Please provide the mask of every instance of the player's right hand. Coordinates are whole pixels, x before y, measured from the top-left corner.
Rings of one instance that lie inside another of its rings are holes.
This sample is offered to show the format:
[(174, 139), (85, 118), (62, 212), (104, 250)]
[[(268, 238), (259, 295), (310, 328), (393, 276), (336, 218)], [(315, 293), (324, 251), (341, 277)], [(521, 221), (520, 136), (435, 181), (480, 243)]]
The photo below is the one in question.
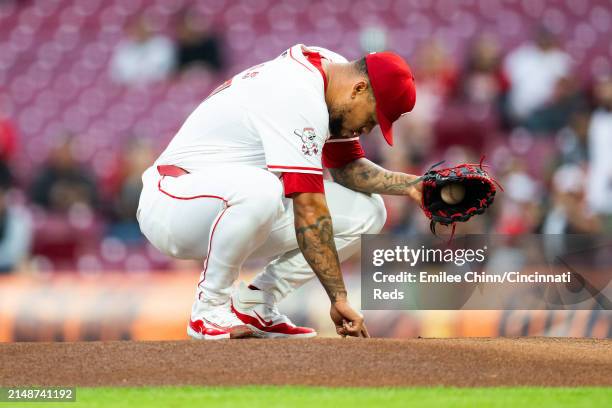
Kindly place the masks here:
[(367, 330), (364, 320), (363, 315), (354, 309), (352, 307), (346, 300), (340, 300), (332, 303), (330, 310), (330, 316), (335, 325), (337, 334), (343, 336), (343, 337), (348, 336), (369, 338), (370, 336)]

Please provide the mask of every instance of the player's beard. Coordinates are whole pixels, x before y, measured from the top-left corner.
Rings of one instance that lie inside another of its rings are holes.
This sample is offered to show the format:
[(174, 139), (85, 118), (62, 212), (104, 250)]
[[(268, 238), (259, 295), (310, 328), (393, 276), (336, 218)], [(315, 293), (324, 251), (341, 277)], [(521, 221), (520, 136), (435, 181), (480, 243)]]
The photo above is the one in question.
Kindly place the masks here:
[(342, 137), (342, 131), (344, 128), (345, 118), (347, 111), (345, 107), (341, 107), (337, 109), (330, 109), (329, 118), (329, 127), (330, 135), (337, 137)]

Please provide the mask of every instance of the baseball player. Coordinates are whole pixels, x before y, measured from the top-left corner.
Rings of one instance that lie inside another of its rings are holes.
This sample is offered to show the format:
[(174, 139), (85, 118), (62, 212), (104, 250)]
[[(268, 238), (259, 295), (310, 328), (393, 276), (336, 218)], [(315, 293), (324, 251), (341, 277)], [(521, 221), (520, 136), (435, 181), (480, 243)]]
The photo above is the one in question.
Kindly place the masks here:
[[(330, 50), (297, 44), (274, 59), (241, 72), (220, 86), (192, 112), (163, 153), (143, 175), (143, 186), (137, 216), (142, 232), (157, 249), (173, 257), (204, 260), (187, 331), (195, 339), (214, 339), (247, 337), (314, 337), (314, 329), (296, 326), (275, 307), (280, 300), (317, 275), (331, 302), (330, 314), (339, 335), (369, 337), (362, 315), (349, 304), (339, 264), (358, 250), (361, 234), (380, 232), (387, 215), (380, 194), (406, 195), (420, 203), (421, 191), (417, 176), (385, 170), (366, 159), (358, 138), (378, 124), (388, 144), (393, 144), (392, 123), (405, 113), (411, 111), (415, 103), (415, 84), (409, 67), (399, 55), (388, 52), (374, 53), (352, 63)], [(245, 260), (262, 257), (274, 258), (248, 286), (243, 284), (232, 294), (233, 285)], [(323, 181), (323, 167), (329, 168), (335, 182)]]

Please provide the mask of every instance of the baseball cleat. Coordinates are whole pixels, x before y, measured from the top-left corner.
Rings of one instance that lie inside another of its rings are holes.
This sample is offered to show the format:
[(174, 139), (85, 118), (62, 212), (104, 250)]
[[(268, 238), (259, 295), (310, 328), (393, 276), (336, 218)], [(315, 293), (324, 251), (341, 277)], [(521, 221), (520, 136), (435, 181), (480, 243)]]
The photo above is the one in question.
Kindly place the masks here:
[(192, 310), (192, 316), (187, 327), (187, 334), (194, 339), (203, 340), (211, 340), (250, 337), (254, 335), (253, 331), (232, 313), (229, 301), (221, 305), (213, 305), (207, 302), (196, 300)]
[(232, 297), (232, 310), (237, 317), (252, 330), (255, 336), (263, 338), (306, 338), (315, 337), (317, 334), (314, 329), (306, 327), (300, 327), (293, 324), (289, 318), (278, 311), (272, 296), (261, 290), (253, 289), (249, 288), (242, 282)]
[(231, 334), (227, 331), (219, 329), (212, 327), (208, 327), (204, 320), (195, 320), (197, 321), (190, 320), (190, 321), (187, 327), (187, 334), (191, 337), (198, 340), (208, 340), (229, 339)]

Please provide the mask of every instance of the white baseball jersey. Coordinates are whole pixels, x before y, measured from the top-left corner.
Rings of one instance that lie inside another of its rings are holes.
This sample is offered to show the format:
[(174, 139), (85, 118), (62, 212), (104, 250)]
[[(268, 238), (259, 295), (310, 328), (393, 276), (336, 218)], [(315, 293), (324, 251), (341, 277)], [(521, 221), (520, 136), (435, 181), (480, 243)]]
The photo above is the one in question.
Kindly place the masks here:
[(297, 44), (275, 59), (253, 67), (238, 74), (219, 87), (194, 110), (155, 164), (174, 164), (190, 172), (194, 172), (215, 164), (245, 164), (267, 169), (277, 173), (288, 172), (322, 174), (321, 156), (323, 146), (328, 137), (329, 118), (324, 93), (326, 82), (320, 67), (313, 64), (307, 55), (315, 53), (333, 62), (348, 62), (344, 57), (325, 49), (305, 46)]

